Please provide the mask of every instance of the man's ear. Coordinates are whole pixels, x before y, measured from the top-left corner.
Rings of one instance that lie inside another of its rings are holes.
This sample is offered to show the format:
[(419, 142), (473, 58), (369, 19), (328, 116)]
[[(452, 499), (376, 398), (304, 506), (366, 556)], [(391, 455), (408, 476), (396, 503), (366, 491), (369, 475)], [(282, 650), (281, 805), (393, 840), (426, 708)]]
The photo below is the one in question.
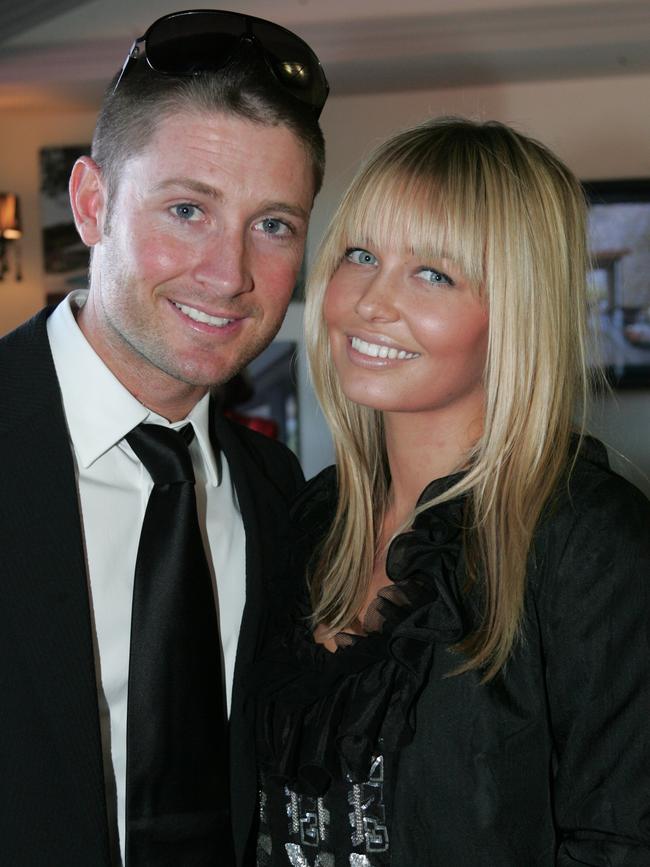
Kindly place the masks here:
[(103, 233), (103, 227), (106, 204), (106, 192), (100, 168), (93, 159), (87, 156), (82, 156), (75, 162), (70, 176), (69, 191), (71, 205), (77, 230), (83, 242), (88, 246), (93, 246), (101, 240)]

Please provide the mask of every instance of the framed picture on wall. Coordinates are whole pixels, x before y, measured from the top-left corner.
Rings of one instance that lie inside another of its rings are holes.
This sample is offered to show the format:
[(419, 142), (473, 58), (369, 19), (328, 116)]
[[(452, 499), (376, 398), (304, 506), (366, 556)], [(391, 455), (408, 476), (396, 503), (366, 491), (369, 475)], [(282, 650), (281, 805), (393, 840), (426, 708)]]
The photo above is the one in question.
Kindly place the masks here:
[(44, 286), (47, 303), (52, 303), (73, 289), (86, 287), (90, 253), (77, 234), (68, 197), (68, 183), (72, 167), (79, 156), (90, 152), (90, 145), (84, 144), (42, 148), (40, 152), (40, 182), (44, 276)]
[(589, 202), (589, 241), (592, 266), (588, 281), (598, 341), (598, 353), (613, 386), (620, 388), (650, 387), (650, 178), (596, 181), (583, 183)]

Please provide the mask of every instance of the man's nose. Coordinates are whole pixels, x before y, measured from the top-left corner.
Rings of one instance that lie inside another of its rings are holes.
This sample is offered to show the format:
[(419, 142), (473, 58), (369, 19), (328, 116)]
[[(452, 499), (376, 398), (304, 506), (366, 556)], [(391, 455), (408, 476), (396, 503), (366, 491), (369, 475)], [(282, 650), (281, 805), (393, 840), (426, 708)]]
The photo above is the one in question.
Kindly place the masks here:
[(199, 252), (198, 260), (194, 270), (194, 279), (219, 297), (232, 297), (250, 291), (253, 287), (253, 280), (250, 272), (246, 245), (242, 231), (222, 231), (204, 240)]

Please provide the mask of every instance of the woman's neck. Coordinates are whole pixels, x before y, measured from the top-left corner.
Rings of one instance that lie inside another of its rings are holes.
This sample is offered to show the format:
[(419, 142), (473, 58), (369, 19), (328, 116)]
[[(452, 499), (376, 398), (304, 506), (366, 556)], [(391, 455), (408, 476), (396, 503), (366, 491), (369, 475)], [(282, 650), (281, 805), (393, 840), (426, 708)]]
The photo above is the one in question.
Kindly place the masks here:
[(482, 433), (482, 418), (459, 418), (457, 413), (446, 413), (439, 411), (434, 413), (384, 413), (384, 422), (387, 454), (391, 479), (391, 493), (388, 511), (390, 522), (397, 526), (409, 516), (425, 486), (434, 479), (442, 478), (466, 466), (470, 451)]

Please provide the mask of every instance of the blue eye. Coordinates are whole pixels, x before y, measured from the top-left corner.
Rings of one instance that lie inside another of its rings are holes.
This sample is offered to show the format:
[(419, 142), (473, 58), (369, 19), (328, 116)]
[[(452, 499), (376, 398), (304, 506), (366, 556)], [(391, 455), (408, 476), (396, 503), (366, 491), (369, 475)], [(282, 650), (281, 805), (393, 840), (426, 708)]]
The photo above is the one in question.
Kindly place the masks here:
[(276, 218), (269, 218), (265, 218), (255, 225), (255, 228), (259, 228), (263, 232), (268, 235), (284, 236), (291, 233), (292, 231), (291, 227), (285, 222)]
[(352, 263), (360, 265), (376, 265), (378, 262), (377, 258), (370, 252), (361, 248), (348, 248), (345, 253), (345, 257)]
[(183, 221), (194, 221), (200, 219), (201, 215), (201, 212), (198, 206), (188, 203), (181, 203), (173, 206), (171, 209), (175, 216), (176, 216)]
[(435, 285), (440, 284), (454, 286), (455, 284), (453, 280), (445, 273), (432, 268), (422, 268), (417, 274), (417, 276), (430, 283)]

